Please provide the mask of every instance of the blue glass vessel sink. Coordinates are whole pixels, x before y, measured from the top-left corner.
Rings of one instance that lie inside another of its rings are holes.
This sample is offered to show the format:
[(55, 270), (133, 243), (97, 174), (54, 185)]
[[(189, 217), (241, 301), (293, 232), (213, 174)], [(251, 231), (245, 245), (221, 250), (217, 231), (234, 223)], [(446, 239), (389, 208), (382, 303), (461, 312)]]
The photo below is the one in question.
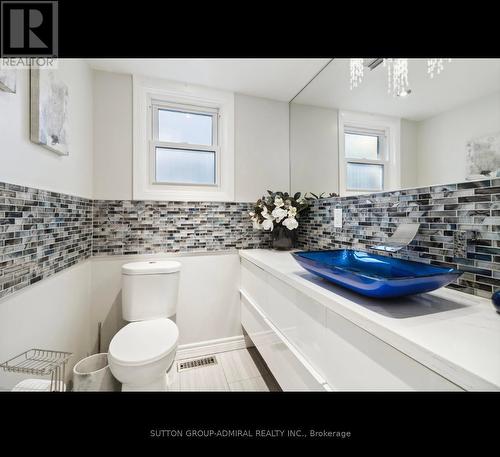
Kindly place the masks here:
[(456, 280), (464, 272), (451, 268), (446, 268), (359, 251), (344, 249), (337, 250), (315, 251), (304, 251), (292, 253), (297, 262), (308, 271), (341, 286), (367, 296), (381, 298), (396, 297), (427, 292), (440, 288)]

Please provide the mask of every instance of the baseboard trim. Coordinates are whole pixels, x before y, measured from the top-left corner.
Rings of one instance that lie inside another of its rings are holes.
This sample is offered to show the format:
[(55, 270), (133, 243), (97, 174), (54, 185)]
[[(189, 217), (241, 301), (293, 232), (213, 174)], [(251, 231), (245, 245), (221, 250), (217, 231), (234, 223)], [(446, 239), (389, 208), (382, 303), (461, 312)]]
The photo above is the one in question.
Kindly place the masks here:
[(177, 350), (177, 354), (176, 358), (177, 360), (195, 357), (205, 356), (211, 354), (253, 347), (253, 344), (249, 338), (244, 335), (211, 340), (195, 343), (180, 345)]

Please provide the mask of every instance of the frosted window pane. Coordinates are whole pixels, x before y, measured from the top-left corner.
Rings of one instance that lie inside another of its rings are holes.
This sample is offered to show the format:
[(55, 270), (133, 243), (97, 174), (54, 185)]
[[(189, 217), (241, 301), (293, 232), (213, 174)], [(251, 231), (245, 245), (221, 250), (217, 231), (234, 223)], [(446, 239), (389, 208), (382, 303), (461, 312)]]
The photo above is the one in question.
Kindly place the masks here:
[(162, 109), (158, 111), (158, 127), (159, 141), (190, 144), (197, 145), (213, 145), (212, 130), (212, 125), (213, 119), (211, 115), (197, 114)]
[(215, 184), (215, 152), (208, 151), (199, 151), (179, 149), (161, 148), (156, 147), (156, 182), (192, 184)]
[(347, 188), (351, 190), (383, 190), (383, 166), (381, 165), (353, 163), (347, 163)]
[(345, 136), (345, 153), (346, 157), (351, 158), (367, 159), (378, 160), (378, 136), (374, 135), (366, 135), (346, 133)]

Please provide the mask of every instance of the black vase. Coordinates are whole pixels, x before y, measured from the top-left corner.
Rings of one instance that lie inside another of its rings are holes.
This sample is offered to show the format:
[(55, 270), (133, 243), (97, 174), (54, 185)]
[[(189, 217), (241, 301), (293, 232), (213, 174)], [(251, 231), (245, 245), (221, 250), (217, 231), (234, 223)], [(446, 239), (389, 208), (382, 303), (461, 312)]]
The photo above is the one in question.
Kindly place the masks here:
[(290, 250), (295, 246), (297, 230), (290, 230), (284, 226), (275, 226), (272, 232), (273, 248), (279, 250)]
[(492, 302), (496, 309), (498, 314), (500, 314), (500, 290), (497, 290), (492, 296)]

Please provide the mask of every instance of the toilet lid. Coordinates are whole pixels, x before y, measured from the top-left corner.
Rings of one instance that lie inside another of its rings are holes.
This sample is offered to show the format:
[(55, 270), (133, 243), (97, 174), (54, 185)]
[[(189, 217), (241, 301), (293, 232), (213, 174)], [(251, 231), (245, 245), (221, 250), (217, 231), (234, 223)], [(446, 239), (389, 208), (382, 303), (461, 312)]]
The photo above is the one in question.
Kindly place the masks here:
[(109, 355), (118, 362), (127, 365), (139, 365), (158, 360), (170, 352), (176, 347), (178, 339), (178, 329), (175, 323), (168, 319), (156, 319), (154, 320), (140, 321), (130, 323), (120, 330), (113, 338), (109, 347)]
[(122, 274), (127, 275), (140, 275), (165, 274), (174, 273), (180, 271), (181, 267), (181, 263), (177, 261), (164, 261), (153, 260), (149, 261), (144, 261), (128, 263), (122, 266)]

